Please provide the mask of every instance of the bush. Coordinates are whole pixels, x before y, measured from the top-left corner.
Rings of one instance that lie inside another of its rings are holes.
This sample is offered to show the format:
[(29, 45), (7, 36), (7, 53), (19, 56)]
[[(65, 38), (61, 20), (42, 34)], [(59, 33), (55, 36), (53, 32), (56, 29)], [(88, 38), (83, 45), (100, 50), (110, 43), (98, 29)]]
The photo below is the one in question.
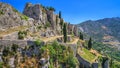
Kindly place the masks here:
[(34, 42), (36, 46), (41, 46), (41, 41), (39, 40), (37, 40)]
[(0, 68), (3, 68), (3, 64), (4, 63), (0, 62)]
[(51, 7), (47, 7), (45, 8), (51, 11), (55, 11), (55, 8)]
[(40, 25), (36, 28), (41, 29), (43, 27)]
[(26, 20), (26, 21), (30, 18), (25, 15), (22, 15), (21, 18), (22, 20)]
[(14, 12), (18, 12), (18, 9), (17, 11), (14, 7), (13, 10)]
[(2, 52), (4, 57), (8, 56), (9, 54), (9, 47), (5, 47), (3, 50), (3, 52)]
[[(42, 55), (47, 49), (48, 49), (50, 57), (50, 66), (48, 67), (53, 68), (54, 66), (53, 67), (54, 63), (58, 62), (58, 63), (62, 64), (66, 64), (66, 65), (70, 67), (68, 68), (75, 68), (78, 62), (76, 58), (74, 57), (73, 52), (72, 50), (67, 47), (63, 45), (58, 44), (56, 41), (51, 44), (43, 46), (40, 48), (41, 52)], [(70, 50), (72, 51), (69, 51)], [(44, 56), (45, 56), (45, 55), (44, 54)]]
[(50, 22), (47, 22), (44, 27), (46, 30), (49, 26), (50, 28)]
[(15, 52), (16, 54), (18, 46), (19, 45), (13, 44), (11, 48), (13, 52)]
[(1, 9), (0, 11), (0, 15), (3, 15), (4, 13)]
[(18, 39), (25, 39), (23, 38), (27, 35), (27, 31), (19, 31), (18, 34)]

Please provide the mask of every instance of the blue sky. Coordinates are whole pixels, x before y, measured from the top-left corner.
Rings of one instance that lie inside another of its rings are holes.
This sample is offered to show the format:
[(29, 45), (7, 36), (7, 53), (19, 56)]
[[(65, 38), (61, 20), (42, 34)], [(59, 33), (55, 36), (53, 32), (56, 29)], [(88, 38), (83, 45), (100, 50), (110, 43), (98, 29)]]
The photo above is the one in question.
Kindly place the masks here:
[(120, 18), (120, 0), (0, 0), (0, 2), (5, 2), (10, 4), (14, 7), (21, 12), (23, 11), (24, 7), (27, 2), (30, 2), (34, 4), (38, 3), (42, 4), (46, 6), (52, 6), (56, 9), (56, 13), (59, 13), (57, 12), (62, 11), (62, 16), (64, 19), (64, 20), (73, 24), (75, 24), (91, 19), (91, 20), (95, 20), (105, 18), (117, 17), (119, 16)]

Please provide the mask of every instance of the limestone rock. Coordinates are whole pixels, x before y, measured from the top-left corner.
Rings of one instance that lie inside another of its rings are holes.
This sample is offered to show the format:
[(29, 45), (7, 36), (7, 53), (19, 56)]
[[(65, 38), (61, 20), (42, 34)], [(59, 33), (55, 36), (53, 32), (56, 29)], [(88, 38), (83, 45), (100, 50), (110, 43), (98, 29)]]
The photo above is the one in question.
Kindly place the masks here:
[(27, 24), (26, 20), (22, 19), (21, 20), (21, 16), (23, 16), (23, 15), (19, 13), (16, 9), (9, 5), (4, 3), (0, 3), (0, 13), (1, 11), (0, 16), (0, 30), (12, 28), (10, 27), (21, 26), (27, 25)]
[(43, 12), (42, 14), (42, 9), (41, 5), (37, 4), (33, 5), (31, 3), (27, 3), (23, 12), (23, 14), (24, 14), (29, 17), (34, 19), (37, 20), (38, 23), (41, 23), (42, 21), (42, 20), (43, 14), (42, 16)]

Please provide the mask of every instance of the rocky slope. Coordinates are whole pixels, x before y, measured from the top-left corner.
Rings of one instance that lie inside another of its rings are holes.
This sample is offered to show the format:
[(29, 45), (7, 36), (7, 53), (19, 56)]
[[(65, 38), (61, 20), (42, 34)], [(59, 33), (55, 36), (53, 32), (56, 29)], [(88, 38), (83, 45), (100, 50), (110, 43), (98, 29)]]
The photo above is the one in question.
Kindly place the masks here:
[[(80, 40), (78, 37), (78, 30), (77, 26), (66, 22), (60, 16), (59, 18), (59, 14), (55, 14), (54, 11), (55, 9), (52, 7), (46, 7), (39, 4), (36, 4), (34, 5), (30, 3), (27, 3), (24, 9), (23, 14), (18, 12), (18, 11), (11, 6), (7, 4), (3, 3), (0, 3), (0, 23), (1, 27), (0, 32), (0, 68), (2, 67), (9, 68), (25, 68), (23, 67), (32, 68), (79, 68), (79, 66), (83, 67), (90, 68), (92, 64), (92, 68), (98, 68), (98, 62), (95, 61), (99, 61), (98, 55), (93, 52), (89, 52), (91, 51), (86, 48), (85, 49), (86, 43), (84, 47), (85, 40)], [(64, 42), (63, 31), (63, 24), (64, 24), (68, 25), (65, 27), (67, 30), (67, 40), (65, 44)], [(107, 58), (107, 64), (105, 59), (101, 66), (108, 68), (109, 64)], [(102, 55), (101, 58), (103, 58)], [(102, 61), (101, 60), (100, 65)], [(77, 53), (77, 58), (76, 56)]]
[[(25, 39), (37, 39), (34, 37), (30, 35), (36, 35), (34, 34), (35, 32), (37, 36), (35, 37), (50, 37), (58, 35), (61, 35), (62, 33), (62, 29), (63, 23), (66, 23), (67, 24), (67, 28), (68, 34), (72, 34), (76, 36), (78, 35), (78, 28), (74, 25), (68, 23), (63, 20), (65, 19), (59, 18), (59, 14), (55, 14), (54, 12), (54, 8), (52, 7), (46, 7), (39, 4), (36, 4), (34, 5), (30, 3), (27, 3), (24, 9), (23, 14), (22, 14), (19, 12), (14, 8), (8, 4), (2, 3), (0, 3), (0, 30), (1, 34), (0, 35), (0, 39), (17, 39), (17, 35), (16, 35), (19, 31), (23, 31), (24, 30), (28, 32), (28, 37), (27, 35)], [(25, 27), (24, 29), (22, 28)], [(13, 37), (14, 36), (16, 37)]]
[[(73, 36), (73, 35), (76, 36), (78, 35), (78, 30), (76, 26), (68, 23), (63, 20), (65, 19), (59, 18), (59, 15), (54, 13), (54, 8), (50, 7), (46, 7), (39, 4), (36, 4), (34, 5), (30, 3), (27, 3), (23, 12), (23, 14), (19, 12), (14, 8), (10, 5), (5, 3), (0, 3), (0, 68), (4, 67), (7, 68), (25, 68), (23, 67), (30, 68), (57, 68), (61, 67), (64, 68), (68, 68), (72, 67), (75, 68), (79, 68), (79, 65), (76, 57), (75, 56), (77, 48), (77, 43), (79, 39), (74, 37)], [(63, 24), (66, 24), (67, 34), (67, 42), (65, 43), (64, 44), (63, 33)], [(67, 61), (71, 61), (70, 63)], [(53, 42), (56, 41), (58, 42)]]
[(2, 3), (0, 3), (0, 30), (3, 30), (8, 29), (14, 27), (21, 26), (25, 26), (29, 24), (27, 23), (31, 20), (29, 18), (20, 13), (14, 8), (8, 4)]
[(116, 17), (112, 18), (107, 18), (94, 21), (90, 20), (83, 22), (79, 24), (78, 25), (78, 26), (80, 30), (81, 31), (87, 34), (95, 39), (95, 40), (103, 42), (106, 44), (109, 44), (114, 45), (118, 47), (119, 47), (120, 42), (119, 44), (120, 38), (120, 29), (119, 31), (120, 27), (119, 28), (120, 24), (120, 18), (119, 17)]
[(54, 30), (57, 34), (61, 34), (62, 28), (61, 29), (61, 24), (62, 22), (68, 24), (67, 28), (68, 27), (69, 28), (70, 26), (71, 29), (68, 29), (69, 34), (73, 34), (72, 33), (75, 35), (78, 35), (77, 32), (78, 34), (77, 27), (73, 26), (75, 25), (69, 24), (65, 22), (64, 21), (62, 18), (59, 18), (59, 14), (55, 14), (54, 12), (54, 8), (52, 7), (46, 7), (39, 4), (36, 4), (34, 5), (30, 3), (27, 3), (23, 12), (23, 14), (29, 17), (34, 19), (35, 20), (35, 24), (37, 25), (41, 25), (42, 27), (48, 24), (49, 24), (50, 28), (50, 29)]

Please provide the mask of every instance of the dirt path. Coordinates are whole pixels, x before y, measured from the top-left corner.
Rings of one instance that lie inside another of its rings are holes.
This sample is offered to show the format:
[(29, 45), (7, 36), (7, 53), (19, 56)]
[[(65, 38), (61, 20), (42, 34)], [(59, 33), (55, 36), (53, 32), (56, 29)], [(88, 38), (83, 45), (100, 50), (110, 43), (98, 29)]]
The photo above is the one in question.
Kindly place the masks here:
[(72, 42), (66, 43), (69, 44), (76, 44), (78, 42), (79, 38), (74, 38)]
[(40, 40), (43, 40), (45, 42), (53, 41), (54, 40), (58, 38), (63, 37), (62, 34), (61, 36), (57, 36), (49, 37), (48, 38), (44, 37)]

